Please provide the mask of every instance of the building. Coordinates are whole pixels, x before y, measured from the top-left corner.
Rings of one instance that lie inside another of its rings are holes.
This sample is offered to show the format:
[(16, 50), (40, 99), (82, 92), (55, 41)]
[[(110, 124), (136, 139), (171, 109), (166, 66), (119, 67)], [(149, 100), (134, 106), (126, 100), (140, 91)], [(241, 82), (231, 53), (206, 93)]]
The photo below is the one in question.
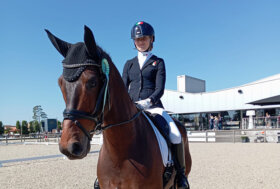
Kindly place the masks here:
[(42, 130), (46, 132), (53, 132), (55, 130), (56, 132), (57, 128), (57, 119), (46, 119), (42, 121)]
[(280, 73), (263, 79), (240, 86), (222, 90), (210, 92), (205, 92), (205, 81), (187, 76), (177, 76), (177, 91), (169, 90), (165, 90), (163, 97), (161, 99), (166, 110), (173, 116), (177, 118), (190, 130), (202, 130), (209, 129), (211, 116), (219, 118), (221, 116), (221, 129), (232, 129), (249, 128), (249, 120), (253, 119), (255, 125), (260, 126), (268, 126), (267, 121), (269, 115), (270, 124), (269, 126), (273, 128), (279, 128), (280, 126), (279, 122), (280, 108)]
[(18, 131), (16, 127), (17, 126), (8, 125), (4, 125), (4, 130), (8, 130), (9, 134), (13, 134), (17, 132)]

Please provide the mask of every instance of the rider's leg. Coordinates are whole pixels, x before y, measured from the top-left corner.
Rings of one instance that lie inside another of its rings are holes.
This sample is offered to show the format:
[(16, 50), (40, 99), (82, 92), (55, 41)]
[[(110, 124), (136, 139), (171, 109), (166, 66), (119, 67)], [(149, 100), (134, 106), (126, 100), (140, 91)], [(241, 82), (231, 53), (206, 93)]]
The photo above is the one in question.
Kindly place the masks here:
[(147, 110), (152, 113), (156, 113), (162, 115), (168, 123), (170, 127), (170, 129), (169, 138), (172, 144), (171, 151), (172, 149), (172, 153), (174, 156), (174, 163), (177, 173), (176, 178), (177, 176), (177, 185), (178, 189), (182, 189), (189, 188), (188, 180), (187, 179), (185, 175), (185, 160), (184, 145), (182, 141), (181, 135), (178, 128), (173, 120), (167, 113), (164, 109), (160, 108), (153, 108)]
[(172, 153), (174, 156), (174, 162), (175, 168), (177, 172), (177, 176), (176, 174), (177, 180), (177, 185), (178, 189), (187, 189), (189, 188), (189, 184), (187, 179), (185, 175), (185, 156), (184, 145), (182, 141), (181, 143), (177, 144), (172, 144), (171, 151), (172, 149)]

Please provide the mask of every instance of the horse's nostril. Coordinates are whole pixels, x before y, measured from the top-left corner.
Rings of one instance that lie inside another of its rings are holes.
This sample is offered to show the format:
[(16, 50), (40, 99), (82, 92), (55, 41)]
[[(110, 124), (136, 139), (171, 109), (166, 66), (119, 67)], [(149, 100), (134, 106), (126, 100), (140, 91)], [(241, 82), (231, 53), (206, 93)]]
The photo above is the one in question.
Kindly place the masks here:
[(73, 143), (73, 144), (69, 146), (69, 152), (74, 155), (76, 156), (80, 156), (83, 150), (82, 145), (78, 142), (77, 142)]

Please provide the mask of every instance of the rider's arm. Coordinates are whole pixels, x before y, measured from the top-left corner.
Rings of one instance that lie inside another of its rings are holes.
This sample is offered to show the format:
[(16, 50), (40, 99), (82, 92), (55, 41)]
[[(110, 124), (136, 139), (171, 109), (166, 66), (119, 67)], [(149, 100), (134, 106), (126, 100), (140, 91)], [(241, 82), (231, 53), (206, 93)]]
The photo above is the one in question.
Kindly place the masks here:
[(153, 93), (149, 98), (151, 99), (152, 104), (153, 104), (159, 100), (162, 96), (164, 92), (166, 77), (166, 73), (164, 61), (163, 59), (159, 59), (158, 61), (157, 59), (157, 67), (158, 67), (156, 75), (155, 91)]

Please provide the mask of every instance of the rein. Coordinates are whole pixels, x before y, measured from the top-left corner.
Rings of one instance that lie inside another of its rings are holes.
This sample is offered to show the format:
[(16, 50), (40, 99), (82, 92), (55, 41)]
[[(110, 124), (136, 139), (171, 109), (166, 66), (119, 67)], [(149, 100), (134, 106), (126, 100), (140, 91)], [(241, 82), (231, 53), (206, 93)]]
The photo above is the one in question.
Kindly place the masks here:
[(115, 124), (111, 124), (101, 127), (100, 126), (100, 131), (102, 131), (110, 128), (116, 126), (123, 125), (129, 123), (138, 117), (142, 112), (142, 110), (140, 110), (140, 111), (135, 114), (134, 114), (132, 118), (126, 121), (124, 121), (120, 123)]
[[(64, 119), (64, 120), (67, 119), (72, 120), (75, 124), (77, 126), (81, 129), (91, 142), (91, 135), (94, 134), (99, 134), (103, 131), (112, 127), (121, 125), (126, 124), (132, 121), (138, 117), (142, 112), (142, 111), (137, 112), (133, 117), (128, 120), (115, 124), (110, 124), (102, 127), (102, 125), (104, 121), (104, 110), (107, 100), (107, 98), (109, 95), (108, 87), (109, 79), (109, 65), (107, 59), (103, 58), (101, 64), (102, 65), (92, 62), (84, 64), (71, 65), (72, 69), (74, 67), (86, 66), (94, 66), (98, 67), (101, 71), (102, 74), (105, 75), (104, 83), (99, 94), (98, 95), (97, 102), (93, 113), (92, 114), (82, 111), (73, 109), (67, 110), (69, 109), (65, 109), (63, 113)], [(87, 131), (77, 119), (86, 119), (94, 121), (96, 125), (94, 129), (90, 131)], [(109, 107), (110, 109), (110, 104)], [(107, 95), (108, 92), (108, 96)]]
[[(110, 124), (102, 127), (103, 121), (104, 121), (102, 118), (102, 121), (98, 122), (97, 119), (98, 118), (93, 116), (93, 115), (86, 112), (81, 111), (72, 109), (73, 110), (67, 110), (65, 109), (63, 113), (64, 119), (69, 119), (73, 121), (84, 133), (89, 139), (90, 141), (92, 140), (91, 137), (92, 134), (99, 134), (103, 131), (110, 128), (117, 126), (123, 125), (131, 122), (137, 118), (142, 112), (142, 110), (138, 111), (137, 113), (133, 115), (133, 117), (128, 120), (124, 121), (120, 123), (114, 124)], [(87, 131), (77, 119), (86, 119), (94, 121), (96, 124), (96, 128), (90, 131)], [(102, 113), (103, 115), (103, 112)]]

